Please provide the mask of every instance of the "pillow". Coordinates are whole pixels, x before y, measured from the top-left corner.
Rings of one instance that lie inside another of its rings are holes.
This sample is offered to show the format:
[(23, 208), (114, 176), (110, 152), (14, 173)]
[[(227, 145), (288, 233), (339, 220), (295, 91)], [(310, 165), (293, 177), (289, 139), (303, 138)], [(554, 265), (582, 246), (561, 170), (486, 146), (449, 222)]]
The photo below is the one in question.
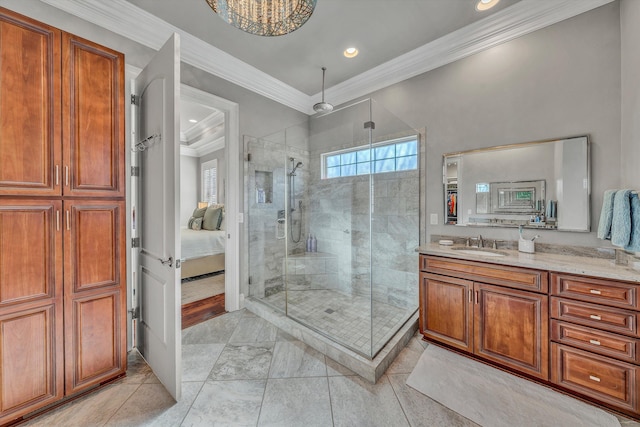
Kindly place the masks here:
[(202, 228), (203, 218), (194, 218), (190, 226), (191, 229), (196, 230), (201, 230)]
[(220, 230), (221, 228), (222, 223), (224, 218), (224, 210), (221, 210), (221, 211), (218, 222), (217, 223), (217, 230)]
[(192, 218), (191, 216), (188, 222), (187, 228), (192, 229), (192, 225), (194, 221), (196, 218), (192, 216)]
[(214, 208), (213, 206), (209, 206), (206, 210), (203, 219), (202, 224), (202, 228), (206, 230), (217, 230), (221, 215), (222, 215), (222, 208)]
[(219, 230), (225, 230), (226, 225), (226, 221), (225, 220), (226, 216), (224, 214), (220, 216), (222, 217), (221, 218), (220, 223), (218, 229)]
[(205, 213), (206, 213), (207, 207), (203, 207), (205, 208), (196, 208), (193, 213), (192, 216), (192, 217), (196, 218), (200, 218), (204, 217)]

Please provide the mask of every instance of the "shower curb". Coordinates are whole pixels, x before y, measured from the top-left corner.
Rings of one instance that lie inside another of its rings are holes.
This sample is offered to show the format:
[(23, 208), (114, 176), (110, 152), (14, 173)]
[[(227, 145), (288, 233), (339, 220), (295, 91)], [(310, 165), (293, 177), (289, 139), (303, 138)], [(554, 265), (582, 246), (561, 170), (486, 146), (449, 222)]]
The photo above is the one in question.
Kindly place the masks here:
[(364, 379), (375, 384), (414, 335), (418, 328), (418, 310), (408, 319), (394, 336), (372, 360), (368, 359), (312, 330), (309, 329), (255, 298), (245, 298), (245, 308), (273, 324), (284, 331), (340, 364), (348, 368)]

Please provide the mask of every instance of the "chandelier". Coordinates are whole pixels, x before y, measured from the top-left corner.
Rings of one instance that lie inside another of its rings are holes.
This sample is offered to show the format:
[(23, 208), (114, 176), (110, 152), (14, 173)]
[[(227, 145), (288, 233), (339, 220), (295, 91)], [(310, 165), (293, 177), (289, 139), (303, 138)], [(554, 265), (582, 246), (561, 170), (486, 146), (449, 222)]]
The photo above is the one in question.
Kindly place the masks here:
[(251, 34), (262, 36), (278, 36), (290, 33), (303, 25), (313, 13), (317, 0), (205, 0), (215, 13), (232, 26)]

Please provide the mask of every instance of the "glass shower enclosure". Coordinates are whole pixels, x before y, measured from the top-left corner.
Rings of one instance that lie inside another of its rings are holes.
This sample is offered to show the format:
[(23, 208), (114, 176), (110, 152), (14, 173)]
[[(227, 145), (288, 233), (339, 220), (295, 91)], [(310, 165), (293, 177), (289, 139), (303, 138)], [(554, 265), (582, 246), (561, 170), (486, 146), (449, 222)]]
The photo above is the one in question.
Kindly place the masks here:
[(245, 175), (248, 192), (249, 270), (249, 296), (278, 310), (294, 320), (367, 358), (373, 358), (415, 312), (418, 306), (418, 273), (416, 248), (419, 244), (419, 189), (420, 143), (418, 133), (373, 100), (368, 99), (324, 115), (311, 117), (308, 122), (249, 142), (247, 147), (250, 157)]

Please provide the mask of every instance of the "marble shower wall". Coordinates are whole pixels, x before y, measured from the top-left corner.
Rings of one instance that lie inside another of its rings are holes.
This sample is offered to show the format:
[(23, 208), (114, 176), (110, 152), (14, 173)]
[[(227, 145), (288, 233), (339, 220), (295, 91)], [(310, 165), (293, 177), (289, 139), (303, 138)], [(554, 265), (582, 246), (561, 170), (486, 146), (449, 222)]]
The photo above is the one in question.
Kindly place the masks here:
[[(304, 252), (309, 221), (308, 190), (307, 186), (309, 157), (306, 147), (306, 123), (259, 139), (249, 137), (246, 150), (251, 156), (251, 161), (247, 163), (244, 176), (246, 193), (245, 204), (248, 208), (248, 243), (249, 257), (248, 261), (250, 281), (249, 288), (249, 296), (261, 298), (274, 294), (284, 289), (285, 264), (285, 253), (294, 254)], [(303, 166), (296, 171), (294, 201), (295, 211), (286, 211), (290, 203), (289, 192), (291, 183), (288, 173), (291, 169), (290, 157), (302, 162)], [(286, 214), (293, 227), (292, 231), (283, 220)], [(296, 244), (292, 238), (298, 239), (298, 230), (301, 225), (300, 238)], [(265, 194), (259, 194), (260, 189)], [(303, 206), (300, 210), (300, 200)]]

